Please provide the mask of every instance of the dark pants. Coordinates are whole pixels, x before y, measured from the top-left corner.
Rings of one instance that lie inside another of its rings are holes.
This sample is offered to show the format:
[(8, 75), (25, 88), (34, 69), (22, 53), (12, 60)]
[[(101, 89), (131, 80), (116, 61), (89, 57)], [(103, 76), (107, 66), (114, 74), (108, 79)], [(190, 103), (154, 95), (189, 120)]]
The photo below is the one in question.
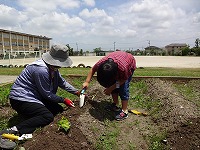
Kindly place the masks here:
[(17, 125), (16, 126), (20, 134), (34, 133), (32, 132), (34, 132), (36, 128), (43, 127), (49, 124), (53, 121), (55, 115), (62, 112), (63, 111), (63, 107), (60, 105), (56, 103), (50, 102), (45, 102), (44, 105), (38, 103), (30, 102), (26, 102), (10, 99), (10, 101), (12, 108), (18, 112), (18, 114), (20, 114), (27, 118), (27, 119)]

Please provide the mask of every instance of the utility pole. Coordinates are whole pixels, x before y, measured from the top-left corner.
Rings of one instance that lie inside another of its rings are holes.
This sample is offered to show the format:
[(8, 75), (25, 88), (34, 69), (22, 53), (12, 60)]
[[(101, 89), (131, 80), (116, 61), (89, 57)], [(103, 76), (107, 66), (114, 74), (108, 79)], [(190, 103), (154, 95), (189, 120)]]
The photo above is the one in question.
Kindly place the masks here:
[(78, 52), (78, 43), (76, 43), (77, 49)]
[(150, 40), (148, 40), (149, 49), (150, 51)]
[(150, 40), (146, 40), (148, 41), (149, 48), (149, 52), (151, 55), (150, 46)]
[(114, 44), (114, 52), (115, 50), (115, 43), (117, 42), (112, 43)]

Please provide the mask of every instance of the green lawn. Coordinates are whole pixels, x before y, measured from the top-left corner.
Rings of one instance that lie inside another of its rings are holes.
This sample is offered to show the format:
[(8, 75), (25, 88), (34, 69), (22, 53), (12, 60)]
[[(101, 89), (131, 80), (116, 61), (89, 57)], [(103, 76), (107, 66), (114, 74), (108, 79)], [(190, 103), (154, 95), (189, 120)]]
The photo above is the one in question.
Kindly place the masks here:
[[(200, 68), (139, 68), (135, 70), (134, 76), (176, 76), (181, 77), (179, 76), (186, 77), (200, 77)], [(74, 75), (81, 75), (86, 76), (88, 73), (90, 69), (91, 68), (61, 68), (60, 71), (61, 74), (64, 75), (64, 76), (73, 74)], [(19, 75), (23, 68), (0, 68), (0, 75)]]

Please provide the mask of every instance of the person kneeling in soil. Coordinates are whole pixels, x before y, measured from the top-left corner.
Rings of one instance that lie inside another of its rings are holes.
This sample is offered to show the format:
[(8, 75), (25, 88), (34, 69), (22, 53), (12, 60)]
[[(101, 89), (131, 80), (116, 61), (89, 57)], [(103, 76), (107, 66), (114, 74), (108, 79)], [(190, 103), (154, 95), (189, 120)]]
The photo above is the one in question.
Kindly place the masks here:
[[(105, 110), (114, 111), (116, 112), (115, 120), (122, 120), (128, 117), (128, 110), (129, 90), (129, 85), (133, 75), (134, 71), (136, 68), (136, 61), (132, 54), (121, 51), (116, 51), (109, 54), (101, 59), (93, 66), (89, 72), (85, 82), (83, 84), (83, 88), (88, 88), (89, 84), (90, 81), (95, 72), (97, 72), (97, 80), (100, 84), (101, 85), (106, 88), (103, 92), (107, 95), (112, 95), (113, 103), (105, 108), (107, 109)], [(118, 101), (118, 96), (120, 96), (121, 100), (122, 108), (121, 110), (118, 106), (119, 102)]]
[(18, 77), (14, 83), (11, 89), (9, 97), (11, 106), (15, 110), (20, 114), (26, 117), (28, 119), (23, 121), (17, 125), (10, 128), (2, 130), (0, 134), (7, 133), (19, 135), (26, 134), (34, 132), (36, 128), (43, 127), (49, 124), (53, 121), (55, 115), (63, 111), (63, 107), (59, 103), (63, 103), (67, 106), (74, 107), (74, 103), (67, 98), (63, 98), (57, 95), (56, 94), (58, 87), (62, 88), (72, 94), (79, 96), (80, 92), (74, 87), (65, 80), (59, 73), (58, 68), (71, 66), (72, 62), (67, 53), (67, 48), (59, 45), (53, 45), (50, 50), (42, 55), (42, 58), (34, 62), (26, 67)]

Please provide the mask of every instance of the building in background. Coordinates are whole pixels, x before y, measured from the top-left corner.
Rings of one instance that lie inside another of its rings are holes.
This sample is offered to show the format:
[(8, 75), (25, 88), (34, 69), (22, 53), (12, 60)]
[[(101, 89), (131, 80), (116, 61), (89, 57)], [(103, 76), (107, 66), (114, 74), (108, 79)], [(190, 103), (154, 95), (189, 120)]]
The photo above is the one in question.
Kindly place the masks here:
[(3, 58), (4, 57), (7, 55), (11, 56), (12, 57), (16, 57), (19, 55), (24, 55), (32, 53), (35, 54), (39, 53), (40, 55), (48, 50), (49, 50), (50, 44), (50, 40), (53, 38), (49, 38), (45, 36), (41, 36), (29, 34), (27, 33), (23, 33), (12, 31), (1, 29), (0, 30), (0, 54)]
[(167, 55), (181, 55), (182, 53), (182, 49), (187, 47), (187, 44), (185, 43), (171, 43), (173, 44), (166, 45), (165, 48), (167, 52)]
[(143, 49), (145, 49), (145, 55), (161, 55), (159, 56), (165, 55), (162, 53), (164, 53), (163, 49), (160, 48), (155, 46), (149, 46)]

